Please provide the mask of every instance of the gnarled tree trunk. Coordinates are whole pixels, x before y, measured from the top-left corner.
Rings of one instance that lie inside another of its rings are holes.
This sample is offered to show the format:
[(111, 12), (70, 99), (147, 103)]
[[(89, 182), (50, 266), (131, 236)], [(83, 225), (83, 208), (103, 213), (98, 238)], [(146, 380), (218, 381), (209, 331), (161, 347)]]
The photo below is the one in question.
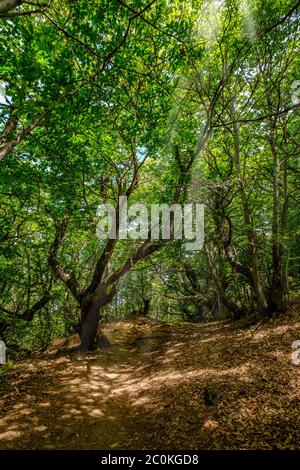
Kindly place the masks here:
[(83, 351), (89, 351), (93, 349), (95, 345), (100, 314), (100, 310), (101, 304), (96, 300), (90, 300), (88, 301), (83, 301), (81, 305), (81, 314), (80, 337), (80, 344), (79, 349)]

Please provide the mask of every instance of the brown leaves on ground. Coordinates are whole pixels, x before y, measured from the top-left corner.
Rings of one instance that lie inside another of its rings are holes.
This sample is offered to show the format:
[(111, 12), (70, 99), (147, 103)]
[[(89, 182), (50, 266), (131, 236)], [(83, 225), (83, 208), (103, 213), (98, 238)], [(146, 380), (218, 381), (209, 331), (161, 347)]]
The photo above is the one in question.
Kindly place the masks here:
[(19, 362), (6, 376), (0, 376), (1, 397), (0, 448), (5, 449), (201, 449), (300, 449), (300, 428), (299, 415), (300, 366), (293, 365), (291, 360), (292, 342), (300, 338), (300, 321), (299, 306), (294, 305), (288, 315), (261, 325), (246, 328), (239, 324), (228, 322), (204, 324), (164, 324), (141, 318), (131, 322), (120, 322), (107, 325), (103, 330), (113, 343), (110, 350), (77, 355), (66, 353), (66, 345), (74, 344), (75, 337), (56, 342), (47, 352)]

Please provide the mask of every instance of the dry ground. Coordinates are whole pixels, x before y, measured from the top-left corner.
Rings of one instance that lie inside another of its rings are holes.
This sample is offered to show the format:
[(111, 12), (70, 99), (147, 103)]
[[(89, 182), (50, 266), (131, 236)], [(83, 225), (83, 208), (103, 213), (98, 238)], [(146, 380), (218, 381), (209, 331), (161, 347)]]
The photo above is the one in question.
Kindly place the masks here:
[[(55, 345), (45, 353), (36, 355), (18, 362), (8, 374), (0, 376), (0, 449), (228, 449), (300, 449), (300, 366), (293, 365), (291, 359), (291, 343), (300, 338), (300, 322), (299, 305), (293, 305), (288, 315), (258, 326), (246, 327), (226, 321), (207, 324), (164, 324), (144, 319), (107, 325), (104, 330), (114, 344), (110, 350), (77, 355), (67, 353), (65, 341), (56, 341)], [(205, 390), (213, 390), (213, 402), (209, 407), (204, 400)], [(77, 338), (70, 337), (67, 342), (71, 345)]]

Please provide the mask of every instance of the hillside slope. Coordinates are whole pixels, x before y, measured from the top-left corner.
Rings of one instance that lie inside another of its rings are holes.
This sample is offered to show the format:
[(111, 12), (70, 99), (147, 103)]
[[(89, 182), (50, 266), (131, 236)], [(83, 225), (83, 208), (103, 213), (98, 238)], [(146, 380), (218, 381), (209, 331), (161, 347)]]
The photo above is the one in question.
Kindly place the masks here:
[[(300, 338), (300, 324), (299, 305), (290, 308), (289, 315), (258, 326), (247, 327), (229, 322), (202, 324), (163, 324), (141, 318), (131, 322), (120, 322), (107, 325), (104, 330), (114, 344), (110, 350), (78, 355), (70, 354), (66, 351), (66, 341), (59, 341), (48, 351), (18, 362), (9, 373), (0, 375), (1, 396), (0, 401), (0, 449), (233, 449), (300, 449), (300, 366), (293, 365), (291, 360), (292, 342)], [(77, 338), (70, 337), (67, 342), (70, 346)]]

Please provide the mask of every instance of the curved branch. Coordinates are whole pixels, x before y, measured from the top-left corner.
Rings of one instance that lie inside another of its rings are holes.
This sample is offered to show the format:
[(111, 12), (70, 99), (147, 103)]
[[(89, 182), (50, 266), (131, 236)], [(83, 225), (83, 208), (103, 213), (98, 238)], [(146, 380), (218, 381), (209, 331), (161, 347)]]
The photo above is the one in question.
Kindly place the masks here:
[(66, 215), (61, 224), (56, 226), (56, 234), (49, 251), (48, 258), (48, 263), (53, 272), (60, 278), (69, 289), (76, 300), (80, 303), (82, 296), (82, 291), (76, 278), (74, 274), (67, 273), (64, 269), (59, 263), (57, 259), (57, 254), (66, 231), (68, 219)]

